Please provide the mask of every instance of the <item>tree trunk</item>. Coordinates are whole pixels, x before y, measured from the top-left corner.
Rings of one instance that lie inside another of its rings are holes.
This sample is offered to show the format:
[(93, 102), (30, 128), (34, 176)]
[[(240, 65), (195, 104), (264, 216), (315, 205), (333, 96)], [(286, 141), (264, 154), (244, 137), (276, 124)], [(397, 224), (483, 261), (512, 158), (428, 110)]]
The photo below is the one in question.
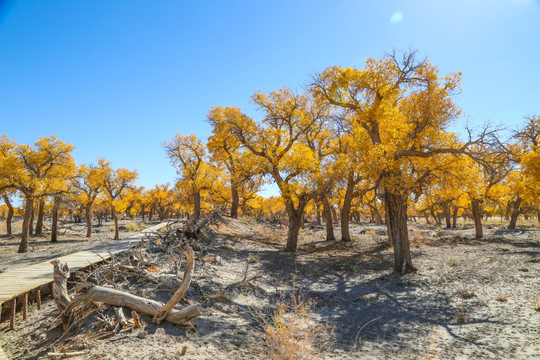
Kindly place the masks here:
[(320, 205), (317, 205), (316, 216), (316, 222), (318, 225), (322, 225), (321, 213), (319, 209), (320, 207)]
[(522, 202), (522, 200), (519, 194), (516, 200), (512, 202), (510, 222), (508, 228), (512, 230), (515, 229), (518, 217), (520, 213), (520, 206)]
[(34, 202), (32, 197), (27, 195), (25, 202), (25, 213), (22, 226), (21, 242), (17, 253), (24, 253), (28, 251), (28, 240), (30, 231), (30, 223), (31, 215), (33, 211), (33, 202)]
[(458, 211), (459, 210), (457, 206), (455, 206), (453, 207), (452, 220), (452, 228), (456, 228), (457, 227), (457, 223)]
[(412, 263), (409, 245), (407, 222), (407, 200), (405, 196), (391, 193), (387, 191), (385, 193), (385, 205), (388, 216), (388, 233), (394, 247), (394, 257), (395, 261), (394, 270), (402, 274), (409, 272), (413, 272), (417, 270)]
[(475, 199), (474, 198), (471, 202), (472, 212), (475, 225), (475, 237), (478, 238), (482, 238), (483, 236), (482, 219), (480, 206), (481, 200)]
[(111, 209), (111, 214), (113, 218), (114, 221), (115, 231), (114, 239), (112, 240), (119, 240), (119, 224), (117, 212), (113, 209)]
[(442, 204), (443, 213), (445, 218), (446, 224), (446, 228), (451, 228), (451, 216), (448, 201), (443, 201)]
[(354, 185), (349, 178), (347, 185), (346, 191), (344, 196), (342, 209), (341, 212), (341, 229), (342, 241), (348, 242), (352, 241), (350, 234), (350, 227), (349, 229), (350, 224), (351, 206), (353, 198)]
[(86, 204), (85, 210), (85, 214), (86, 224), (87, 228), (86, 237), (89, 238), (91, 237), (92, 229), (92, 211), (91, 204)]
[(194, 202), (194, 212), (193, 217), (195, 221), (198, 221), (200, 219), (201, 209), (201, 200), (200, 191), (195, 191), (194, 194), (193, 198)]
[(325, 220), (326, 230), (326, 241), (331, 241), (335, 240), (332, 217), (332, 211), (330, 207), (330, 204), (326, 195), (323, 195), (321, 198), (323, 205), (323, 212)]
[(3, 198), (8, 208), (8, 213), (6, 221), (6, 234), (11, 236), (12, 232), (12, 220), (14, 213), (13, 207), (7, 194), (3, 194)]
[[(75, 297), (64, 313), (69, 314), (80, 304), (86, 302), (98, 302), (116, 306), (123, 306), (142, 314), (153, 316), (163, 307), (163, 303), (150, 299), (144, 298), (114, 289), (97, 286), (90, 284), (79, 284), (76, 288)], [(174, 309), (170, 311), (165, 319), (169, 322), (180, 325), (187, 325), (190, 320), (200, 315), (198, 305), (191, 305), (180, 310)]]
[(332, 206), (330, 207), (333, 219), (334, 220), (332, 221), (337, 223), (339, 221), (339, 217), (337, 212), (334, 206)]
[(44, 199), (39, 201), (38, 209), (38, 213), (36, 225), (35, 230), (35, 235), (42, 235), (43, 233), (43, 227), (44, 207), (45, 203)]
[(51, 237), (51, 242), (55, 243), (58, 242), (57, 236), (58, 220), (58, 212), (60, 204), (60, 199), (56, 197), (55, 196), (52, 212), (52, 216)]
[(297, 248), (298, 238), (300, 228), (302, 219), (302, 214), (304, 210), (305, 205), (303, 201), (300, 201), (296, 210), (294, 206), (293, 202), (286, 203), (286, 208), (289, 220), (289, 224), (287, 240), (286, 249), (288, 251), (295, 252)]
[(29, 227), (29, 235), (33, 235), (34, 233), (34, 221), (35, 217), (34, 204), (33, 204), (31, 209), (31, 213)]
[(144, 223), (145, 219), (145, 205), (143, 204), (141, 204), (141, 212), (142, 220)]
[(238, 219), (238, 212), (240, 200), (238, 191), (236, 185), (232, 186), (231, 187), (232, 202), (231, 207), (231, 217), (235, 219)]

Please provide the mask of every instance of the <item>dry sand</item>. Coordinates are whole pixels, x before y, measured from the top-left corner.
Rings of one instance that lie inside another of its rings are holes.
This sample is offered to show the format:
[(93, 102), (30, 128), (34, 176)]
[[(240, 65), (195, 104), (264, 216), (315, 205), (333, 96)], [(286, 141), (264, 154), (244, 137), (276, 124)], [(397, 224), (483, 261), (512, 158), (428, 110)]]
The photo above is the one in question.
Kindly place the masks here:
[[(188, 302), (200, 304), (202, 315), (193, 320), (193, 326), (183, 327), (165, 323), (154, 325), (149, 317), (143, 317), (147, 324), (144, 330), (135, 330), (104, 339), (81, 335), (57, 343), (62, 332), (53, 301), (47, 301), (41, 311), (32, 311), (26, 321), (19, 321), (15, 332), (6, 331), (6, 322), (2, 323), (0, 342), (8, 354), (17, 359), (45, 359), (53, 347), (73, 350), (84, 349), (85, 354), (78, 359), (178, 359), (186, 346), (185, 359), (264, 359), (264, 343), (259, 322), (254, 314), (271, 310), (281, 295), (292, 289), (315, 302), (313, 326), (325, 326), (330, 333), (322, 359), (540, 359), (540, 311), (535, 311), (535, 301), (540, 301), (540, 230), (531, 228), (512, 231), (494, 228), (486, 230), (485, 239), (473, 240), (473, 229), (442, 230), (411, 223), (413, 261), (419, 272), (401, 277), (391, 272), (393, 257), (392, 251), (383, 248), (385, 227), (356, 223), (351, 230), (355, 240), (352, 244), (325, 241), (323, 227), (311, 227), (302, 231), (299, 250), (295, 255), (282, 251), (285, 229), (250, 221), (223, 219), (204, 234), (200, 255), (207, 257), (220, 256), (220, 261), (196, 263), (195, 278), (186, 296)], [(163, 265), (160, 273), (151, 274), (161, 279), (156, 283), (132, 283), (127, 291), (166, 302), (180, 283), (172, 268)], [(81, 334), (95, 329), (97, 321), (90, 315), (82, 326)], [(152, 254), (158, 263), (166, 264), (166, 254)], [(249, 283), (241, 283), (246, 275)]]

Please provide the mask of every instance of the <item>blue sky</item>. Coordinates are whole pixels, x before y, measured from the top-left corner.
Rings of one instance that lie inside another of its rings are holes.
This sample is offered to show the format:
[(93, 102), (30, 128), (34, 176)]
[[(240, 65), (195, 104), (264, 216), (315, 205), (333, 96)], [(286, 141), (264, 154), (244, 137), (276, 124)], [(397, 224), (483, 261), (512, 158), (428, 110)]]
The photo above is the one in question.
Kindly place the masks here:
[(540, 112), (540, 0), (507, 0), (269, 1), (166, 1), (44, 0), (0, 1), (0, 132), (22, 143), (32, 143), (39, 137), (53, 134), (75, 146), (74, 157), (78, 163), (95, 163), (99, 156), (112, 161), (113, 166), (137, 169), (140, 175), (139, 184), (151, 188), (155, 183), (174, 182), (176, 175), (161, 145), (177, 132), (207, 138), (211, 131), (205, 116), (212, 105), (238, 106), (255, 116), (259, 116), (248, 100), (257, 89), (266, 92), (285, 87), (300, 91), (313, 74), (333, 65), (362, 67), (368, 57), (379, 58), (392, 50), (416, 49), (440, 68), (441, 73), (462, 72), (462, 92), (456, 99), (473, 125), (488, 121), (513, 127), (522, 124), (524, 116)]

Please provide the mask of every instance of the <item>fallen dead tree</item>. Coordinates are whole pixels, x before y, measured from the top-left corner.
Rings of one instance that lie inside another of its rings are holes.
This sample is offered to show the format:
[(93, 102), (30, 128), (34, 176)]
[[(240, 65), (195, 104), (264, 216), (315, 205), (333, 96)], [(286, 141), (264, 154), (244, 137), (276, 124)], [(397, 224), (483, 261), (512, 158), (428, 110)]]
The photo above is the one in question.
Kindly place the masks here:
[(186, 245), (186, 249), (184, 253), (186, 257), (186, 264), (184, 274), (181, 284), (169, 302), (165, 304), (155, 300), (145, 298), (115, 289), (108, 288), (89, 283), (81, 283), (77, 284), (75, 293), (72, 300), (67, 293), (66, 281), (69, 277), (69, 269), (67, 265), (63, 265), (56, 260), (52, 262), (54, 266), (54, 277), (53, 294), (62, 318), (64, 329), (73, 318), (80, 307), (87, 303), (92, 303), (97, 302), (109, 305), (126, 307), (135, 312), (155, 317), (153, 321), (158, 323), (164, 319), (172, 323), (182, 325), (188, 324), (191, 319), (200, 316), (198, 305), (192, 305), (180, 310), (173, 309), (176, 304), (181, 300), (190, 286), (195, 264), (193, 251), (189, 245)]
[[(153, 300), (144, 298), (118, 290), (103, 287), (90, 284), (79, 284), (76, 289), (76, 293), (71, 304), (65, 310), (66, 314), (71, 314), (80, 304), (88, 302), (99, 302), (110, 305), (117, 306), (123, 306), (139, 313), (154, 316), (164, 307), (163, 303)], [(164, 319), (174, 324), (185, 325), (192, 319), (201, 315), (197, 305), (192, 305), (180, 310), (171, 309)]]

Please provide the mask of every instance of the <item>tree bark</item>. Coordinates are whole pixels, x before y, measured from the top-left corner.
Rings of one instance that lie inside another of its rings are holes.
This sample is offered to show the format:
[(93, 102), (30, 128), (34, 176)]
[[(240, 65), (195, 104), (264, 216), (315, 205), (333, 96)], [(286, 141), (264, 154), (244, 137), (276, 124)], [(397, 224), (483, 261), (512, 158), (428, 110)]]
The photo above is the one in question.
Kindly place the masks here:
[[(139, 313), (153, 316), (163, 307), (163, 303), (153, 300), (144, 298), (124, 292), (113, 289), (96, 286), (92, 284), (79, 284), (76, 289), (76, 293), (71, 303), (64, 313), (70, 314), (76, 306), (84, 302), (101, 302), (109, 305), (118, 306), (124, 306)], [(190, 320), (201, 315), (197, 305), (192, 305), (180, 310), (172, 309), (165, 319), (170, 322), (175, 324), (184, 325), (188, 324)]]
[(304, 201), (301, 200), (295, 210), (294, 205), (291, 201), (286, 203), (286, 208), (289, 220), (289, 224), (288, 233), (287, 239), (286, 250), (289, 251), (295, 252), (297, 248), (298, 238), (300, 228), (302, 219), (302, 214), (304, 210), (305, 205)]
[(92, 205), (88, 203), (87, 203), (85, 207), (85, 216), (87, 229), (86, 236), (88, 238), (90, 238), (92, 233)]
[(478, 238), (482, 238), (483, 236), (482, 219), (480, 206), (481, 202), (482, 201), (478, 199), (474, 199), (472, 200), (471, 201), (472, 213), (475, 225), (475, 237)]
[(347, 188), (343, 200), (343, 204), (341, 212), (341, 240), (347, 242), (353, 241), (350, 235), (350, 224), (351, 208), (353, 197), (354, 185), (350, 178), (347, 183)]
[(112, 240), (119, 240), (119, 224), (118, 215), (115, 209), (111, 208), (111, 214), (113, 218), (114, 221), (115, 231), (114, 239)]
[(55, 243), (58, 242), (57, 236), (58, 222), (58, 212), (60, 204), (60, 199), (57, 197), (55, 197), (52, 212), (52, 216), (51, 237), (51, 242)]
[(452, 228), (456, 228), (457, 227), (457, 223), (458, 211), (459, 210), (457, 206), (455, 206), (453, 207), (452, 220)]
[(24, 253), (28, 251), (28, 240), (30, 232), (30, 223), (31, 215), (33, 208), (33, 198), (27, 194), (25, 201), (25, 213), (22, 226), (21, 242), (17, 253)]
[(445, 218), (446, 224), (446, 228), (451, 228), (451, 216), (448, 201), (443, 201), (442, 204), (443, 214)]
[(193, 216), (195, 221), (197, 221), (200, 219), (201, 209), (201, 198), (200, 191), (195, 191), (194, 194), (193, 199), (194, 197), (194, 212)]
[(522, 200), (519, 194), (516, 200), (512, 202), (510, 222), (508, 228), (512, 230), (515, 229), (518, 217), (519, 217), (520, 211), (520, 206), (522, 202)]
[(323, 204), (323, 212), (325, 220), (326, 232), (326, 241), (331, 241), (335, 240), (335, 238), (333, 226), (332, 211), (330, 205), (330, 204), (326, 195), (322, 195), (321, 199)]
[(6, 234), (11, 236), (12, 232), (12, 219), (14, 214), (14, 210), (9, 198), (7, 194), (3, 194), (3, 198), (8, 208), (8, 212), (6, 220)]
[(33, 204), (31, 209), (31, 213), (29, 227), (29, 235), (33, 235), (34, 233), (34, 223), (35, 215), (34, 204)]
[(194, 268), (194, 253), (191, 247), (187, 246), (186, 251), (185, 249), (186, 262), (184, 274), (181, 284), (174, 294), (172, 298), (160, 309), (156, 313), (153, 317), (153, 322), (158, 324), (167, 317), (176, 304), (182, 299), (189, 287), (193, 276)]
[(413, 272), (417, 270), (412, 263), (409, 244), (407, 224), (407, 200), (405, 196), (398, 194), (393, 194), (387, 190), (385, 193), (385, 205), (387, 213), (388, 225), (387, 223), (389, 237), (394, 247), (394, 259), (395, 261), (394, 270), (402, 274), (409, 272)]
[(238, 190), (236, 186), (236, 185), (232, 186), (231, 187), (232, 202), (231, 205), (231, 217), (235, 219), (238, 219), (238, 212), (240, 201)]
[(62, 318), (62, 322), (64, 330), (66, 330), (69, 324), (69, 316), (64, 312), (69, 306), (71, 302), (71, 298), (68, 293), (67, 286), (67, 281), (70, 276), (70, 272), (69, 268), (67, 264), (61, 264), (58, 260), (54, 260), (50, 262), (54, 268), (52, 294), (58, 308), (60, 312)]
[(39, 201), (38, 208), (38, 212), (36, 225), (34, 234), (37, 235), (42, 235), (43, 233), (43, 226), (44, 208), (45, 202), (43, 199)]

